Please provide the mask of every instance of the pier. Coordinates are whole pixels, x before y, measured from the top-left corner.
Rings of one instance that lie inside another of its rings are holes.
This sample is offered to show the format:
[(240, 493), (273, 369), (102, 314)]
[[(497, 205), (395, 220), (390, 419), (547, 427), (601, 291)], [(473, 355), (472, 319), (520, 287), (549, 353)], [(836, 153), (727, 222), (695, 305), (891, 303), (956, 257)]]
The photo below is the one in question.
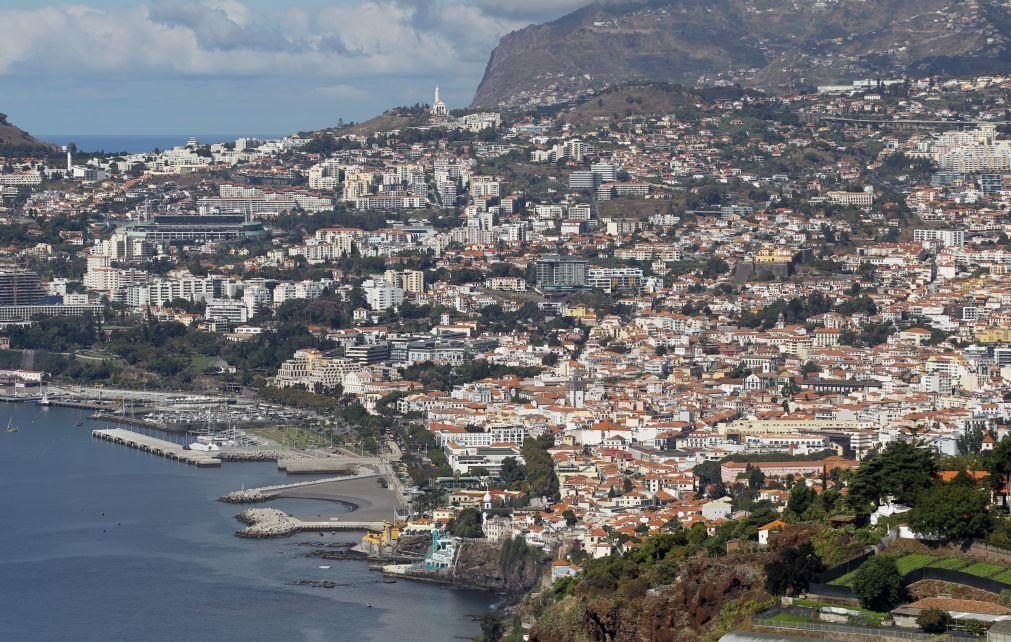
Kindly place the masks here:
[(124, 429), (102, 429), (92, 431), (93, 437), (130, 447), (174, 460), (201, 467), (212, 467), (221, 465), (221, 460), (213, 453), (187, 450), (178, 444), (166, 441)]

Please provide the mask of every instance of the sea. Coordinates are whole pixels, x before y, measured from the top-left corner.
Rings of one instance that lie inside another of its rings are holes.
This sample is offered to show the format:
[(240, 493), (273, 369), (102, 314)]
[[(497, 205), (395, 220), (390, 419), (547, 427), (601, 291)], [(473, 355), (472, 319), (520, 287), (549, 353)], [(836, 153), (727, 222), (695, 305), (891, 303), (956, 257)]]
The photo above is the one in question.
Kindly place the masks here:
[[(141, 135), (119, 134), (39, 134), (34, 136), (40, 140), (63, 146), (74, 143), (80, 152), (131, 153), (143, 153), (152, 151), (156, 148), (162, 150), (184, 145), (191, 136), (187, 134), (149, 134)], [(251, 138), (261, 140), (277, 139), (284, 136), (280, 134), (205, 134), (194, 136), (200, 144), (208, 144), (232, 142), (239, 138)]]
[[(272, 463), (226, 463), (217, 469), (201, 469), (90, 437), (92, 429), (105, 427), (87, 419), (88, 412), (23, 403), (0, 404), (0, 638), (7, 640), (240, 640), (415, 641), (472, 639), (481, 633), (477, 619), (497, 600), (496, 595), (408, 581), (384, 583), (365, 561), (329, 561), (305, 556), (315, 545), (359, 539), (356, 533), (306, 534), (284, 539), (248, 540), (233, 536), (240, 525), (234, 517), (243, 508), (215, 500), (233, 490), (292, 481)], [(301, 517), (329, 516), (350, 510), (350, 506), (310, 499), (289, 499), (265, 503)], [(331, 580), (339, 585), (332, 589), (292, 584), (300, 580)], [(18, 432), (4, 431), (9, 420)]]

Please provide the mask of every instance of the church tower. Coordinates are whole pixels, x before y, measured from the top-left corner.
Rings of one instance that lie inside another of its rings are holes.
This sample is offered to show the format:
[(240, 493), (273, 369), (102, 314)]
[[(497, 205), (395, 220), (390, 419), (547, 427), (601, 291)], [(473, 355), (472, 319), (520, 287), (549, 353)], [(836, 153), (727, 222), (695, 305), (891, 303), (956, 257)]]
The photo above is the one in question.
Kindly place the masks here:
[(435, 117), (444, 117), (448, 115), (448, 110), (446, 105), (441, 99), (439, 86), (436, 86), (435, 91), (435, 97), (434, 102), (431, 108), (431, 115)]

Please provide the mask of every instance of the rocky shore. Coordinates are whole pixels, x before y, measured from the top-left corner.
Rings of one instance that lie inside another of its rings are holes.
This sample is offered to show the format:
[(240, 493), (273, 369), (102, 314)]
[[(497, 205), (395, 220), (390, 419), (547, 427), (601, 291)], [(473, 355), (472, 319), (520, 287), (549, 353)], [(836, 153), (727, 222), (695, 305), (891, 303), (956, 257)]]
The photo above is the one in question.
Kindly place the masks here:
[(314, 550), (306, 555), (306, 557), (337, 561), (346, 560), (367, 560), (371, 558), (364, 552), (358, 550), (348, 549), (346, 550)]

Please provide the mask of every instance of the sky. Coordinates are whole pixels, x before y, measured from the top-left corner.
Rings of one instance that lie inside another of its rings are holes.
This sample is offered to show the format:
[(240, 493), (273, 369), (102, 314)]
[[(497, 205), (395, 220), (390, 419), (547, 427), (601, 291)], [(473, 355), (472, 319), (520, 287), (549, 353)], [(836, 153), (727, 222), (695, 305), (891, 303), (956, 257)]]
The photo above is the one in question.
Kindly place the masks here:
[(481, 78), (489, 56), (501, 36), (527, 25), (557, 18), (585, 4), (588, 0), (93, 0), (70, 2), (41, 0), (0, 0), (0, 109), (15, 124), (35, 134), (283, 134), (335, 125), (339, 119), (362, 121), (392, 106), (431, 101), (437, 83), (449, 108), (467, 107)]

